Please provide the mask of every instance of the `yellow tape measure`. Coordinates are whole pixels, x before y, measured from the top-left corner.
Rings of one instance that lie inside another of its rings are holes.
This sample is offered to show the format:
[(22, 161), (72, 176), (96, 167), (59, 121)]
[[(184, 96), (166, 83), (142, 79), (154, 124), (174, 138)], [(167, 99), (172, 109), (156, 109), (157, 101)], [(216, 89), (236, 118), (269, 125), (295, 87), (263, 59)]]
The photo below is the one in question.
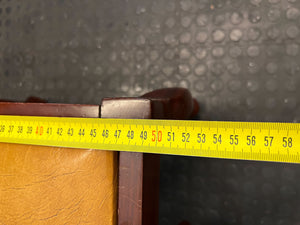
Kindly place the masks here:
[(300, 129), (300, 124), (284, 123), (229, 122), (199, 121), (152, 120), (124, 119), (77, 118), (55, 117), (6, 116), (0, 116), (0, 142), (63, 147), (82, 148), (105, 150), (128, 151), (148, 153), (170, 154), (179, 155), (209, 157), (237, 159), (300, 163), (300, 134), (297, 133)]

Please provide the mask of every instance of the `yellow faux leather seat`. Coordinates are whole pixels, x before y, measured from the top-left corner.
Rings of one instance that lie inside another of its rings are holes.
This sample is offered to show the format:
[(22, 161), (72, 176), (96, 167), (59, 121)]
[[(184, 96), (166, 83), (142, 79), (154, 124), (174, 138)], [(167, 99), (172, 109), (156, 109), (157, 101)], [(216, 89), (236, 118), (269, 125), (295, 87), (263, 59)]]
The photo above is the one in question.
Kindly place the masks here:
[[(158, 215), (159, 155), (125, 152), (117, 152), (82, 149), (61, 148), (25, 145), (0, 143), (0, 224), (11, 225), (53, 224), (58, 225), (62, 224), (129, 225), (158, 225)], [(0, 103), (0, 115), (54, 116), (63, 117), (87, 117), (91, 118), (104, 117), (118, 118), (163, 119), (186, 119), (197, 112), (198, 108), (187, 90), (178, 88), (164, 89), (151, 92), (139, 98), (128, 98), (104, 99), (101, 106), (95, 105), (78, 105), (35, 103), (12, 103), (4, 102)]]
[(117, 154), (113, 152), (81, 149), (59, 148), (25, 145), (0, 143), (0, 224), (96, 224), (111, 225), (116, 224), (117, 204)]

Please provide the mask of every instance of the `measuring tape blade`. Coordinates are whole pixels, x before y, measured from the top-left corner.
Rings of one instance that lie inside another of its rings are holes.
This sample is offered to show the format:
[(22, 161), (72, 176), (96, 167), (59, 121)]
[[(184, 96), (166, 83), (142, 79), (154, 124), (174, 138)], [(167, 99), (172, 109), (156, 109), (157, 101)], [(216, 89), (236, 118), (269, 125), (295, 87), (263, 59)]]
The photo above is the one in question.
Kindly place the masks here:
[(49, 146), (92, 149), (166, 154), (192, 156), (236, 159), (299, 163), (300, 163), (300, 134), (298, 134), (300, 125), (293, 123), (273, 123), (239, 122), (195, 121), (161, 120), (84, 118), (55, 117), (12, 116), (0, 116), (0, 142)]

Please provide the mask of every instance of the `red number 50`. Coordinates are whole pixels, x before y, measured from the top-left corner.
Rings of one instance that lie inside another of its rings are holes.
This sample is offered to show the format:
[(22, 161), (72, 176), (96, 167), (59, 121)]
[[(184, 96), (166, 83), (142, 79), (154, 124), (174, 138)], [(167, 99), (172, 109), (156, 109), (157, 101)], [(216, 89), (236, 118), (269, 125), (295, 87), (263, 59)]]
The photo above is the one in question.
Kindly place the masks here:
[(157, 137), (157, 141), (160, 142), (162, 141), (162, 132), (163, 131), (159, 130), (156, 136), (156, 130), (153, 130), (152, 133), (152, 140), (153, 142), (156, 141), (156, 137)]

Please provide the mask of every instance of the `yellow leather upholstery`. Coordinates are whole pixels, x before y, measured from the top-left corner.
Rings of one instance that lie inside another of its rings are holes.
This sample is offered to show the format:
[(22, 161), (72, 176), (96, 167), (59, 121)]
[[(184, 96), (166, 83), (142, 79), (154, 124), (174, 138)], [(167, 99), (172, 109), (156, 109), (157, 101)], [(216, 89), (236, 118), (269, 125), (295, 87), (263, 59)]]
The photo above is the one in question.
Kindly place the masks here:
[(49, 224), (53, 225), (66, 224), (96, 224), (111, 225), (116, 224), (117, 204), (117, 153), (113, 152), (90, 150), (47, 147), (0, 143), (0, 224), (11, 225), (24, 224)]

